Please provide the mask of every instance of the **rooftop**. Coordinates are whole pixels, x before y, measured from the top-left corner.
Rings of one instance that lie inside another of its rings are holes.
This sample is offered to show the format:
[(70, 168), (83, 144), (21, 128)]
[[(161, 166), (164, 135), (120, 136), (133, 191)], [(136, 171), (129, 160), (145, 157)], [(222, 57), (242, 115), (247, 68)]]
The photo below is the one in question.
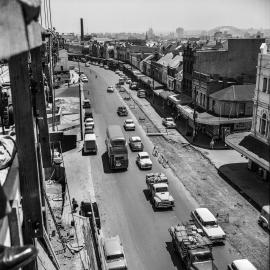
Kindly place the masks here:
[(255, 84), (251, 84), (249, 85), (233, 85), (229, 87), (225, 88), (210, 95), (211, 98), (221, 101), (252, 101), (252, 100), (254, 96)]

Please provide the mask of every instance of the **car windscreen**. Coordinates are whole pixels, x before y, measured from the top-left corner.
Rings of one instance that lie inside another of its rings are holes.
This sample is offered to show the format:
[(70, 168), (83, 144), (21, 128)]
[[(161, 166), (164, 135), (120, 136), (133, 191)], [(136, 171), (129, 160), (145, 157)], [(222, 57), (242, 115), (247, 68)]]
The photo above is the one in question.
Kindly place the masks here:
[(156, 192), (167, 192), (168, 191), (167, 187), (158, 187), (157, 189), (156, 187)]
[(193, 256), (192, 260), (193, 262), (197, 262), (208, 261), (213, 259), (212, 256), (213, 255), (209, 252), (205, 252), (203, 253), (199, 253)]
[(111, 143), (113, 147), (125, 146), (126, 142), (127, 141), (119, 139), (117, 140), (112, 140)]
[(119, 259), (123, 259), (124, 257), (124, 255), (122, 254), (115, 254), (113, 255), (108, 255), (107, 258), (108, 261)]

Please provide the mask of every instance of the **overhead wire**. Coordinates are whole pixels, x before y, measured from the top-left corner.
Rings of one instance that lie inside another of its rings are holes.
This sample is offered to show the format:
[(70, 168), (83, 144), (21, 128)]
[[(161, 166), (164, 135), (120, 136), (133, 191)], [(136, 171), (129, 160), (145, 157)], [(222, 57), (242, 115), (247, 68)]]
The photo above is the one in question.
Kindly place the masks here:
[(52, 22), (51, 9), (51, 0), (48, 0), (49, 4), (49, 8), (50, 22), (50, 27), (52, 30)]
[(48, 23), (47, 28), (51, 27), (50, 26), (49, 17), (48, 6), (48, 2), (49, 1), (45, 0), (45, 4), (47, 17), (47, 25)]
[(43, 6), (44, 14), (45, 24), (44, 25), (46, 29), (47, 27), (47, 15), (46, 11), (45, 2), (46, 0), (43, 1)]

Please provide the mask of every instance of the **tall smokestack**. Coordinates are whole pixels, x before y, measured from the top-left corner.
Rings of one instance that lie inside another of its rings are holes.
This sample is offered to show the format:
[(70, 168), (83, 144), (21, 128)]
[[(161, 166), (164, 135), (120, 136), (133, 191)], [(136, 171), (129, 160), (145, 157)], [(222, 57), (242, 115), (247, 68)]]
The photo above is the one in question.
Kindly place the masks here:
[(84, 41), (84, 33), (83, 22), (83, 18), (80, 18), (81, 28), (81, 41)]

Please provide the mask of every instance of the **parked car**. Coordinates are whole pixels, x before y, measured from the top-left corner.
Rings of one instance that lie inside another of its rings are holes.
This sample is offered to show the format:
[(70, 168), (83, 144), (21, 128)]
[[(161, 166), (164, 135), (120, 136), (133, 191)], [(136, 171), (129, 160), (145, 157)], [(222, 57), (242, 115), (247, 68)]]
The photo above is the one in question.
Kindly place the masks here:
[(142, 90), (138, 90), (137, 93), (137, 97), (141, 98), (145, 98), (146, 97), (146, 93), (145, 90), (141, 89)]
[(228, 270), (257, 270), (257, 269), (249, 260), (245, 259), (237, 259), (239, 260), (235, 260), (229, 265), (228, 266)]
[(82, 76), (84, 77), (81, 77), (81, 81), (84, 82), (88, 82), (88, 78), (86, 76)]
[(107, 70), (110, 68), (106, 65), (105, 64), (104, 69), (108, 69)]
[(117, 69), (116, 71), (115, 69), (115, 73), (118, 74), (121, 72), (121, 71)]
[(176, 125), (173, 118), (171, 117), (167, 117), (163, 119), (162, 120), (162, 124), (167, 128), (176, 128)]
[(136, 159), (136, 163), (140, 169), (152, 169), (152, 162), (148, 153), (146, 152), (139, 152)]
[(195, 223), (198, 228), (202, 229), (203, 233), (210, 239), (212, 243), (222, 243), (225, 241), (226, 235), (222, 228), (218, 225), (217, 220), (214, 215), (210, 212), (208, 208), (198, 208), (191, 212), (191, 216)]
[(262, 227), (267, 229), (270, 230), (270, 205), (265, 205), (264, 207), (263, 205), (258, 221), (259, 225), (263, 226)]
[(128, 114), (128, 112), (126, 108), (127, 107), (121, 106), (119, 108), (118, 106), (117, 113), (119, 116), (127, 116)]
[(103, 239), (103, 249), (105, 260), (105, 268), (106, 270), (121, 269), (127, 269), (127, 264), (125, 256), (123, 247), (119, 236), (117, 235), (118, 236)]
[(86, 126), (84, 132), (84, 134), (94, 134), (94, 127), (92, 126)]
[(126, 119), (123, 126), (125, 127), (123, 128), (127, 131), (130, 131), (135, 130), (135, 125), (133, 120), (131, 119)]
[(132, 82), (131, 79), (127, 79), (126, 82), (126, 84), (130, 84)]
[(85, 126), (90, 126), (90, 125), (94, 127), (95, 126), (93, 118), (88, 117), (88, 118), (85, 119)]
[(134, 151), (143, 151), (144, 146), (143, 145), (141, 138), (138, 136), (133, 136), (129, 138), (129, 145), (131, 150)]
[(137, 82), (132, 82), (130, 85), (130, 89), (133, 90), (138, 90), (139, 89), (138, 86)]
[(84, 99), (83, 102), (83, 106), (84, 110), (86, 108), (91, 108), (91, 104), (89, 99)]
[(109, 86), (107, 89), (107, 92), (111, 92), (110, 93), (114, 92), (114, 87), (113, 86)]
[(85, 63), (85, 67), (90, 67), (90, 65), (87, 61), (87, 63)]

